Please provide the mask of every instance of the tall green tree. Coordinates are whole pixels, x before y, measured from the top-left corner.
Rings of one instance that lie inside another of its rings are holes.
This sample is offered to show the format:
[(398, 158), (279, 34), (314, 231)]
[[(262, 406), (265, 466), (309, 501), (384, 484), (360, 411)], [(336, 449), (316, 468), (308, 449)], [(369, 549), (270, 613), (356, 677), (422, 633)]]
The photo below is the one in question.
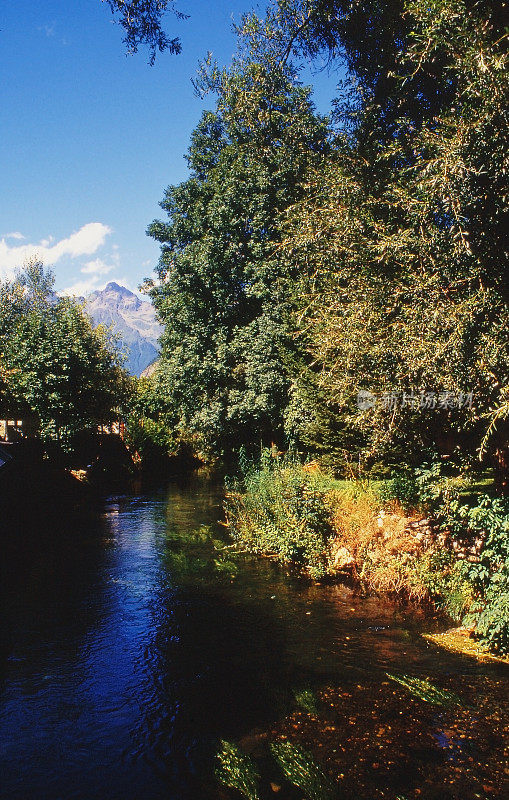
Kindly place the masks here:
[(257, 24), (252, 17), (244, 21), (239, 53), (229, 71), (219, 71), (211, 65), (205, 80), (218, 94), (216, 111), (205, 113), (193, 134), (188, 159), (191, 175), (183, 184), (169, 188), (161, 205), (168, 215), (168, 222), (155, 221), (148, 232), (162, 244), (156, 282), (147, 282), (148, 289), (165, 330), (155, 384), (160, 410), (183, 437), (194, 438), (204, 450), (218, 455), (243, 443), (253, 445), (284, 440), (284, 412), (288, 402), (289, 380), (286, 360), (294, 345), (287, 326), (290, 275), (279, 254), (281, 214), (303, 196), (306, 177), (312, 164), (320, 163), (329, 146), (326, 122), (315, 115), (308, 89), (300, 86), (290, 65), (279, 65), (273, 51), (252, 33)]

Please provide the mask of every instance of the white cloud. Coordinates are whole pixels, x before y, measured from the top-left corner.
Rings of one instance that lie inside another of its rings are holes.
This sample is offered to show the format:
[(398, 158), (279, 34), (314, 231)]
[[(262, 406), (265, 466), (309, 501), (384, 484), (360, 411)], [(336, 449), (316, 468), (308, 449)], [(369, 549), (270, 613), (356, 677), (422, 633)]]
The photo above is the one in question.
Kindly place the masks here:
[(96, 258), (96, 259), (86, 263), (81, 270), (81, 274), (99, 275), (103, 275), (107, 274), (112, 271), (115, 267), (106, 263), (100, 258)]
[(75, 282), (72, 286), (66, 288), (57, 294), (64, 296), (73, 296), (84, 297), (98, 289), (100, 290), (104, 288), (106, 284), (100, 280), (99, 275), (93, 275), (88, 279)]
[(13, 246), (8, 246), (5, 235), (0, 241), (0, 277), (12, 276), (15, 269), (22, 266), (25, 261), (34, 257), (38, 258), (47, 266), (52, 266), (65, 257), (76, 258), (85, 255), (92, 255), (103, 245), (107, 237), (112, 231), (108, 226), (98, 222), (90, 222), (66, 238), (54, 243), (51, 237), (42, 241), (38, 245), (28, 244)]
[(54, 36), (55, 34), (55, 28), (56, 24), (57, 23), (53, 22), (52, 23), (43, 25), (38, 27), (38, 31), (41, 32), (45, 33), (46, 37), (50, 38)]
[(22, 240), (26, 238), (23, 234), (17, 231), (14, 232), (8, 233), (3, 235), (4, 240), (5, 239), (9, 239)]

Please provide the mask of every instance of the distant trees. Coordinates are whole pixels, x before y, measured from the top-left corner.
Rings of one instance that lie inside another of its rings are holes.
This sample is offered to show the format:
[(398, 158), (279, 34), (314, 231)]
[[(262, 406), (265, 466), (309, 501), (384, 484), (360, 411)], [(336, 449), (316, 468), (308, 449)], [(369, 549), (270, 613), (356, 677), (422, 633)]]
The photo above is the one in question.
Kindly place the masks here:
[(127, 395), (129, 379), (122, 369), (118, 351), (103, 328), (93, 329), (90, 321), (78, 304), (70, 298), (61, 298), (53, 293), (53, 274), (45, 271), (41, 262), (31, 261), (14, 280), (0, 282), (0, 402), (4, 413), (12, 414), (29, 412), (38, 416), (42, 435), (68, 435), (95, 424), (109, 421), (117, 414)]

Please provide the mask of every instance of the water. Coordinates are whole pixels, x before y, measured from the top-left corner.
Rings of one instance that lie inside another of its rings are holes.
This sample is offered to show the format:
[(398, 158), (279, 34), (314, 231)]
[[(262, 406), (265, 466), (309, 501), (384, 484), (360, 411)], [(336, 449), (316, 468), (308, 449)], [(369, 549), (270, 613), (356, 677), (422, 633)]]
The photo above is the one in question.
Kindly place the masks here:
[[(361, 798), (406, 796), (483, 798), (503, 796), (500, 743), (495, 722), (503, 697), (504, 668), (442, 653), (422, 639), (420, 631), (436, 629), (444, 623), (419, 611), (376, 598), (362, 598), (344, 586), (313, 585), (288, 574), (269, 561), (235, 556), (226, 548), (227, 536), (217, 522), (221, 516), (221, 494), (218, 488), (196, 480), (185, 486), (174, 486), (156, 496), (109, 499), (100, 515), (62, 521), (60, 532), (15, 530), (2, 546), (0, 669), (0, 797), (12, 800), (122, 799), (209, 800), (240, 797), (215, 782), (211, 767), (220, 740), (239, 742), (257, 758), (267, 736), (285, 736), (294, 726), (310, 751), (322, 746), (330, 775), (342, 769), (349, 781), (341, 796)], [(486, 731), (476, 710), (457, 712), (462, 718), (417, 700), (387, 678), (387, 673), (420, 676), (457, 689), (469, 703), (483, 693)], [(401, 748), (403, 761), (378, 782), (374, 762), (359, 770), (381, 727), (384, 767), (393, 762), (387, 754)], [(294, 696), (318, 698), (323, 720), (299, 708)], [(282, 778), (271, 796), (282, 798), (304, 796)], [(461, 723), (476, 734), (463, 766)], [(426, 738), (425, 752), (411, 750), (421, 733)], [(452, 790), (436, 785), (451, 774)], [(262, 771), (275, 769), (261, 753)], [(455, 785), (454, 771), (459, 763), (463, 771)], [(474, 773), (465, 789), (463, 784), (469, 769)], [(440, 768), (436, 778), (430, 779), (430, 768)], [(420, 777), (410, 784), (408, 769)], [(493, 751), (494, 764), (485, 764)]]

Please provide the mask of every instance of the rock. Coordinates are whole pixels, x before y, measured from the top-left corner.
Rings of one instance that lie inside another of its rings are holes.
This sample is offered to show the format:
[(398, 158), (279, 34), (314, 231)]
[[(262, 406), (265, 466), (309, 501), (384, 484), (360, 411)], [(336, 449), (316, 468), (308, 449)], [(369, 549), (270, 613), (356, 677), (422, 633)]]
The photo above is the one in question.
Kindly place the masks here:
[(334, 552), (332, 565), (335, 570), (339, 570), (350, 569), (355, 566), (355, 559), (347, 548), (343, 546), (341, 546)]

